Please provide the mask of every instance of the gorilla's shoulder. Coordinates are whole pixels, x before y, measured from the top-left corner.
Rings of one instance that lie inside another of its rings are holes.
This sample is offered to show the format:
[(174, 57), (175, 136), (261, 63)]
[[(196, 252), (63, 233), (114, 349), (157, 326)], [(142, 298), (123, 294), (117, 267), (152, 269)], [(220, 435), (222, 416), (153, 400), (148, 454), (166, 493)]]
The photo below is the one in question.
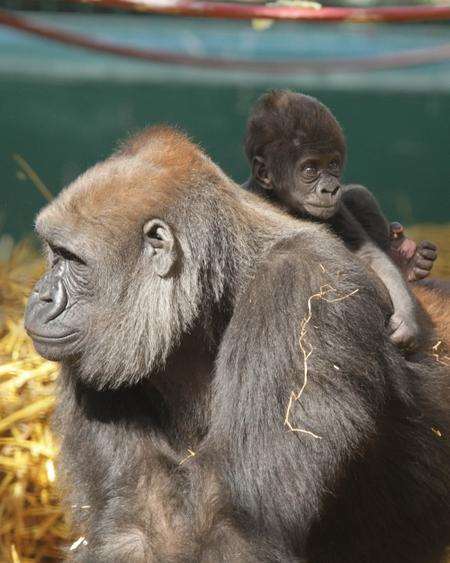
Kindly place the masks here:
[(359, 280), (370, 280), (367, 270), (363, 265), (345, 246), (342, 240), (329, 230), (326, 225), (305, 222), (297, 232), (285, 237), (276, 240), (263, 257), (262, 263), (269, 267), (274, 272), (278, 271), (282, 274), (287, 269), (294, 267), (304, 272), (304, 275), (323, 278), (324, 274), (336, 274), (340, 272), (340, 276), (346, 275)]
[(388, 313), (385, 301), (380, 295), (378, 286), (363, 264), (347, 251), (342, 242), (320, 226), (313, 225), (291, 236), (280, 238), (269, 248), (256, 265), (246, 289), (241, 296), (242, 310), (252, 311), (254, 318), (259, 315), (276, 318), (280, 311), (284, 311), (286, 317), (298, 318), (305, 313), (310, 296), (315, 296), (323, 302), (339, 303), (339, 307), (328, 307), (329, 313), (347, 316), (350, 325), (360, 324), (370, 311), (372, 326), (376, 317), (383, 326), (385, 317)]

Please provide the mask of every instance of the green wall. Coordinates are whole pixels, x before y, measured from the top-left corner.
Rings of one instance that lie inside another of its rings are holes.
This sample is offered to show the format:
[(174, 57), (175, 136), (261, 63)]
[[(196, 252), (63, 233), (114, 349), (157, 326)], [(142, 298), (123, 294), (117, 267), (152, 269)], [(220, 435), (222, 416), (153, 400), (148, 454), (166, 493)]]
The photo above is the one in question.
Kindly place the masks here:
[[(141, 66), (132, 79), (112, 77), (109, 71), (100, 76), (103, 66), (93, 67), (100, 74), (93, 79), (81, 71), (80, 62), (107, 61), (110, 69), (116, 65), (128, 69), (127, 62), (113, 57), (95, 56), (65, 47), (59, 47), (15, 34), (13, 38), (16, 47), (24, 42), (24, 57), (39, 57), (32, 67), (33, 72), (19, 64), (14, 68), (14, 59), (3, 65), (0, 57), (0, 186), (2, 230), (19, 237), (30, 231), (35, 213), (45, 202), (30, 182), (20, 179), (12, 154), (19, 153), (28, 161), (54, 193), (99, 159), (106, 157), (122, 137), (147, 124), (165, 122), (183, 127), (238, 183), (246, 179), (247, 168), (242, 149), (242, 140), (246, 119), (252, 103), (272, 83), (267, 78), (259, 83), (241, 78), (234, 80), (198, 80), (198, 72), (185, 72), (181, 81), (174, 70), (169, 78), (154, 72), (152, 65)], [(346, 175), (348, 181), (363, 183), (373, 190), (389, 217), (408, 223), (450, 221), (450, 210), (448, 193), (450, 89), (444, 88), (428, 88), (384, 88), (382, 83), (377, 85), (373, 76), (365, 87), (363, 76), (356, 87), (342, 87), (342, 82), (284, 79), (276, 85), (290, 86), (318, 97), (333, 110), (345, 129), (349, 145), (349, 160)], [(66, 73), (52, 74), (52, 68), (57, 62)], [(43, 51), (37, 55), (30, 47), (35, 46)], [(56, 49), (59, 57), (48, 56)]]

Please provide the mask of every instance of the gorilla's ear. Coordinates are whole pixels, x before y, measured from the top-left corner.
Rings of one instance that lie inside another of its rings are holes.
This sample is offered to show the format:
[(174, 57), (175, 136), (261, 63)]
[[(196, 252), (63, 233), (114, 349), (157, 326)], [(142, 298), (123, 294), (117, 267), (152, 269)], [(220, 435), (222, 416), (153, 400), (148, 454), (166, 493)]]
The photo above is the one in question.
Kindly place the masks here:
[(144, 225), (143, 230), (145, 249), (146, 254), (152, 257), (152, 263), (158, 276), (165, 277), (169, 275), (177, 259), (175, 238), (170, 227), (165, 222), (160, 219), (152, 219)]
[(266, 190), (270, 190), (274, 188), (271, 175), (268, 170), (265, 161), (262, 157), (258, 156), (254, 156), (252, 162), (252, 173), (253, 177), (262, 188)]

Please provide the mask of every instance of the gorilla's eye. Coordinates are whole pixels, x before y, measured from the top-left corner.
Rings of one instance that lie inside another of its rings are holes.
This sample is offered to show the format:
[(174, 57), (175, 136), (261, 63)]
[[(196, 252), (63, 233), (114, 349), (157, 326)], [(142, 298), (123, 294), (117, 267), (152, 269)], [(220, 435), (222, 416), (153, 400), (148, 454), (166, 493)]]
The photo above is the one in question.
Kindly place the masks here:
[(340, 168), (340, 161), (337, 159), (333, 159), (329, 164), (329, 168), (332, 170), (339, 170)]
[(318, 170), (317, 166), (313, 163), (307, 163), (302, 166), (302, 172), (306, 177), (311, 178), (315, 177), (317, 175), (318, 171)]
[(55, 259), (61, 258), (68, 261), (76, 262), (80, 264), (86, 265), (86, 263), (78, 256), (66, 248), (60, 246), (50, 245), (51, 250)]

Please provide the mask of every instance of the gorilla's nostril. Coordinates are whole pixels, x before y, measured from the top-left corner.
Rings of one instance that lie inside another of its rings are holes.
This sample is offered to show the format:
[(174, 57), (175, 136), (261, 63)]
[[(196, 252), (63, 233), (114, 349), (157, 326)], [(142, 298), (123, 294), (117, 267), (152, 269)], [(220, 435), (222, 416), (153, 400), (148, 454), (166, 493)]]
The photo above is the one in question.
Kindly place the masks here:
[(39, 296), (40, 301), (47, 302), (52, 302), (53, 298), (53, 285), (50, 280), (48, 276), (46, 276), (38, 282), (35, 287), (35, 291)]
[(331, 186), (324, 186), (320, 189), (320, 193), (324, 194), (328, 194), (332, 196), (335, 196), (339, 190), (340, 188), (340, 186), (338, 185), (333, 187)]
[(52, 320), (61, 314), (65, 309), (67, 305), (68, 300), (67, 293), (63, 284), (61, 280), (59, 280), (56, 285), (52, 293), (52, 298), (48, 301), (54, 302), (54, 306), (52, 308), (48, 313), (46, 323)]
[(46, 290), (48, 291), (43, 292), (39, 292), (39, 297), (41, 301), (47, 302), (49, 303), (53, 301), (50, 291)]

